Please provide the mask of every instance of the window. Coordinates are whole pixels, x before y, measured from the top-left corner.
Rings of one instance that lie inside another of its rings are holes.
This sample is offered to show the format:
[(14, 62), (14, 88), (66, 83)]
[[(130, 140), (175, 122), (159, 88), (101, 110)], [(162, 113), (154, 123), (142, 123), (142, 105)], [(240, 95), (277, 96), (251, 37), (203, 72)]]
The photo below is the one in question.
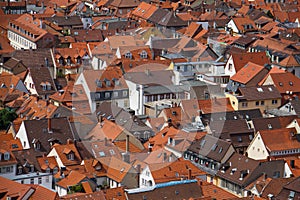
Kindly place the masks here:
[(30, 184), (34, 184), (34, 178), (31, 178), (30, 180)]
[(261, 101), (261, 105), (264, 105), (264, 101)]
[(49, 176), (46, 176), (46, 182), (49, 183)]
[(232, 71), (232, 64), (230, 63), (228, 67), (228, 70), (231, 71)]
[(277, 104), (277, 100), (272, 100), (272, 104)]
[(49, 167), (46, 169), (46, 173), (50, 173), (50, 169)]
[(68, 156), (69, 161), (70, 160), (74, 160), (74, 153), (69, 153)]
[(110, 93), (108, 92), (105, 93), (105, 98), (110, 98)]
[(144, 50), (143, 50), (140, 55), (141, 58), (146, 59), (147, 57), (147, 52)]
[(128, 53), (125, 53), (125, 58), (129, 58), (130, 60), (132, 58), (132, 54), (130, 52), (126, 52)]
[(256, 103), (256, 106), (259, 106), (259, 101), (256, 101), (255, 105)]
[(123, 91), (123, 97), (125, 97), (129, 94), (128, 93), (127, 91)]
[(42, 178), (40, 177), (38, 177), (38, 184), (42, 184)]
[(5, 154), (4, 152), (4, 160), (9, 160), (10, 159), (10, 155), (7, 151)]
[(113, 94), (114, 97), (118, 97), (118, 91), (114, 91)]
[(248, 103), (247, 102), (243, 102), (242, 105), (242, 107), (247, 107), (248, 105)]

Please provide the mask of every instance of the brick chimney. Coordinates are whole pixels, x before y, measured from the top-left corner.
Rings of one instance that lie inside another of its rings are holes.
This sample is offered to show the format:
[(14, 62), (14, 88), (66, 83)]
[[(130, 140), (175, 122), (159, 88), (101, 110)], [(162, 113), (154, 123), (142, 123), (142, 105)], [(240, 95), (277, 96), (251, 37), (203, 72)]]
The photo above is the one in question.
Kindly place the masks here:
[(49, 116), (48, 120), (48, 124), (47, 122), (48, 126), (48, 133), (52, 133), (53, 132), (52, 129), (52, 120)]
[(129, 135), (126, 135), (126, 153), (129, 153)]
[(188, 180), (191, 180), (192, 176), (192, 171), (189, 167), (188, 172)]

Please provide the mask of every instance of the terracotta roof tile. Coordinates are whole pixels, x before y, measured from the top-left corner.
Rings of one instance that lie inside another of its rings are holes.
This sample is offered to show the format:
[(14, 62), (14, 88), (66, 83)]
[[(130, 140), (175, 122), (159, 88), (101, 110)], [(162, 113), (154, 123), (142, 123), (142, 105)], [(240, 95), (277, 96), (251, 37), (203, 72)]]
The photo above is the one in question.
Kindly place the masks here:
[(244, 84), (247, 84), (249, 82), (260, 73), (265, 69), (264, 66), (259, 65), (251, 62), (248, 62), (247, 64), (234, 75), (231, 78), (231, 80)]
[(296, 93), (300, 92), (300, 86), (299, 88), (300, 83), (300, 79), (291, 73), (289, 72), (285, 72), (287, 73), (271, 73), (269, 76), (271, 79), (274, 85), (278, 90), (281, 94), (287, 93), (285, 92), (287, 91), (293, 91), (291, 92)]
[(300, 148), (300, 144), (295, 137), (291, 137), (291, 132), (297, 133), (295, 132), (297, 131), (293, 128), (281, 128), (283, 129), (269, 130), (265, 130), (259, 131), (259, 132), (266, 147), (270, 152), (275, 151), (296, 149)]
[(47, 199), (51, 200), (55, 200), (58, 199), (58, 194), (56, 192), (46, 188), (40, 185), (35, 185), (29, 184), (29, 186), (35, 189), (35, 192), (31, 195), (30, 199), (35, 200), (39, 200), (44, 198), (47, 197)]
[(199, 110), (201, 110), (204, 114), (229, 111), (234, 111), (234, 109), (232, 107), (228, 98), (214, 98), (216, 99), (200, 100), (182, 100), (181, 105), (183, 109), (184, 112), (188, 115), (191, 120), (193, 116), (194, 117), (199, 116)]
[[(72, 165), (76, 165), (80, 164), (82, 160), (78, 151), (75, 145), (76, 144), (71, 143), (69, 144), (63, 144), (65, 145), (58, 144), (54, 144), (53, 146), (53, 150), (54, 148), (61, 161), (64, 166)], [(74, 159), (68, 159), (68, 154), (71, 154), (69, 153), (74, 153)]]
[(65, 178), (56, 183), (59, 186), (66, 189), (69, 187), (67, 186), (72, 186), (77, 184), (84, 180), (85, 178), (86, 180), (86, 176), (82, 174), (77, 172), (78, 171), (71, 171), (69, 175)]
[(188, 178), (189, 168), (191, 171), (192, 178), (202, 175), (207, 174), (199, 169), (188, 160), (183, 160), (179, 159), (160, 169), (155, 170), (151, 170), (151, 173), (154, 180), (156, 184), (159, 183), (163, 183), (171, 181), (180, 180), (182, 179), (180, 178), (186, 179)]
[(248, 53), (235, 53), (231, 55), (234, 63), (234, 66), (237, 73), (240, 69), (241, 69), (249, 62), (255, 63), (256, 64), (262, 66), (267, 63), (270, 63), (269, 59), (266, 54), (265, 52), (255, 52), (251, 53), (247, 52)]

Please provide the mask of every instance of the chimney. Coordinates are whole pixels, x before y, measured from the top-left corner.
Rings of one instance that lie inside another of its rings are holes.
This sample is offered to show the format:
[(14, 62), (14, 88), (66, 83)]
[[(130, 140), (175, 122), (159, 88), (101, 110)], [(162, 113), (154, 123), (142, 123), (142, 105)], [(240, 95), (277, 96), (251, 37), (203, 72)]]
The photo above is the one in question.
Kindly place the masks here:
[(51, 121), (52, 121), (50, 117), (48, 119), (48, 133), (52, 133), (52, 128)]
[(189, 167), (188, 172), (188, 180), (191, 180), (192, 176), (192, 171)]
[(126, 153), (129, 153), (129, 135), (126, 135)]
[(72, 139), (68, 138), (67, 140), (67, 144), (73, 144), (73, 143)]
[(108, 145), (106, 136), (104, 139), (104, 145), (107, 146)]
[(126, 152), (127, 153), (122, 153), (122, 158), (124, 162), (129, 163), (130, 163), (130, 154)]

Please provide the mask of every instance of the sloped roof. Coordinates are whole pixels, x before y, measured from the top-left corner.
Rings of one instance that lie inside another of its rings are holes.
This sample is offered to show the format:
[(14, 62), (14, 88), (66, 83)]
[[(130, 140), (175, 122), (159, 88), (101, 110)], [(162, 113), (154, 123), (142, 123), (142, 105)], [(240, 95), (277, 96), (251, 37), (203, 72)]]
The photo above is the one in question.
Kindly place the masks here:
[(249, 82), (261, 72), (265, 69), (264, 66), (259, 65), (251, 62), (248, 62), (244, 67), (239, 70), (236, 74), (231, 77), (231, 80), (244, 84), (247, 84)]

